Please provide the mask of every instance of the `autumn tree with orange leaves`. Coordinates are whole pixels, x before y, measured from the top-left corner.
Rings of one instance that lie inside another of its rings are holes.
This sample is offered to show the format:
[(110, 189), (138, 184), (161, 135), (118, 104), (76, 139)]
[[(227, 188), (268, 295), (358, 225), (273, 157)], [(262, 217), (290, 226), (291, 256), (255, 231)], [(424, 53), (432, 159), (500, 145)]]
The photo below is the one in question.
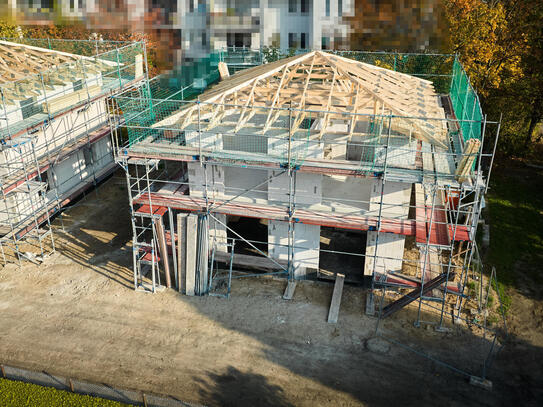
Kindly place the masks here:
[(449, 27), (448, 50), (459, 54), (460, 58), (481, 98), (484, 111), (495, 120), (503, 112), (503, 117), (500, 148), (505, 154), (527, 156), (541, 140), (543, 136), (534, 134), (537, 127), (543, 119), (543, 0), (444, 0), (445, 14)]

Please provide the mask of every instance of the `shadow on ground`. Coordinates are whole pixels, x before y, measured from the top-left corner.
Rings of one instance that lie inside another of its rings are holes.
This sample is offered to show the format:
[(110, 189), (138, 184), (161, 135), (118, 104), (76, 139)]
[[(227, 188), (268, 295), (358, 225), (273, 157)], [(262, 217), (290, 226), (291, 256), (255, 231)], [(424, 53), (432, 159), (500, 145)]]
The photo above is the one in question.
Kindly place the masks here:
[[(189, 304), (205, 317), (227, 329), (240, 333), (261, 343), (264, 357), (290, 373), (287, 382), (271, 383), (270, 378), (275, 378), (275, 372), (264, 375), (236, 368), (236, 355), (232, 353), (230, 366), (220, 373), (211, 370), (214, 366), (197, 366), (206, 372), (193, 377), (199, 388), (199, 398), (209, 405), (253, 405), (288, 406), (296, 404), (287, 394), (287, 389), (306, 405), (331, 405), (361, 403), (368, 405), (418, 404), (473, 405), (541, 405), (543, 401), (543, 352), (542, 348), (518, 336), (511, 337), (487, 374), (495, 384), (492, 392), (467, 385), (467, 377), (455, 373), (435, 362), (391, 344), (368, 345), (368, 340), (374, 336), (375, 320), (364, 316), (365, 295), (361, 289), (352, 287), (346, 290), (338, 325), (326, 324), (326, 316), (333, 285), (324, 286), (320, 283), (299, 284), (292, 302), (281, 300), (283, 282), (261, 280), (248, 283), (236, 281), (233, 286), (233, 296), (230, 300), (207, 297), (199, 298), (178, 296), (178, 300)], [(98, 190), (98, 198), (89, 195), (66, 212), (64, 219), (66, 232), (61, 232), (58, 247), (62, 255), (131, 290), (132, 280), (131, 232), (126, 192), (122, 179), (112, 178)], [(492, 337), (482, 339), (468, 332), (443, 334), (422, 328), (412, 328), (413, 310), (403, 310), (379, 329), (417, 350), (471, 371), (480, 372), (482, 349), (490, 349)], [(298, 383), (298, 375), (336, 392), (320, 395)], [(214, 360), (211, 353), (205, 363)]]
[(217, 374), (210, 372), (203, 378), (194, 378), (200, 387), (200, 395), (202, 399), (207, 401), (210, 405), (231, 406), (260, 406), (293, 407), (293, 405), (286, 399), (282, 388), (276, 385), (271, 384), (267, 378), (259, 374), (243, 372), (231, 366), (222, 374)]

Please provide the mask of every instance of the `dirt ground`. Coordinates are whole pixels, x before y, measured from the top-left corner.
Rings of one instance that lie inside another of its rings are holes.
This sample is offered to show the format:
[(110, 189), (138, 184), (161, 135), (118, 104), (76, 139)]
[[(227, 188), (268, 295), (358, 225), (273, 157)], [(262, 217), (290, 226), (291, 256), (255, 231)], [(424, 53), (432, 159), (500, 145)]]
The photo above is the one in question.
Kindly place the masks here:
[[(376, 320), (364, 315), (365, 292), (358, 286), (345, 285), (338, 324), (332, 325), (326, 322), (333, 286), (324, 282), (299, 283), (292, 302), (281, 299), (286, 282), (269, 279), (241, 279), (233, 281), (231, 298), (181, 296), (172, 290), (152, 295), (135, 292), (132, 285), (130, 231), (125, 184), (119, 173), (64, 213), (64, 232), (59, 217), (55, 221), (57, 252), (40, 266), (27, 262), (21, 268), (11, 264), (0, 270), (0, 362), (96, 382), (173, 396), (181, 400), (209, 405), (285, 406), (410, 405), (543, 405), (542, 303), (520, 293), (514, 297), (510, 323), (512, 336), (487, 373), (495, 386), (491, 392), (469, 385), (466, 377), (381, 338), (375, 338)], [(465, 369), (479, 369), (482, 351), (489, 348), (489, 340), (472, 334), (469, 329), (457, 327), (445, 334), (424, 327), (413, 328), (414, 306), (397, 314), (378, 328), (387, 337)]]

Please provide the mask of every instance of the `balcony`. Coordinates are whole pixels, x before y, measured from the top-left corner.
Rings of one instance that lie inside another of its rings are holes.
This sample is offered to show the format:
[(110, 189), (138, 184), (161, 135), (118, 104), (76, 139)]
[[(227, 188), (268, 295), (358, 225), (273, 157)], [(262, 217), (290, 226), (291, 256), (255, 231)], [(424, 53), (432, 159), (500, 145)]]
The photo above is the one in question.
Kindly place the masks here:
[(260, 16), (238, 15), (231, 15), (221, 14), (219, 15), (212, 15), (210, 19), (210, 23), (211, 27), (215, 30), (230, 30), (228, 31), (237, 30), (249, 30), (253, 31), (254, 30), (258, 31), (260, 28)]

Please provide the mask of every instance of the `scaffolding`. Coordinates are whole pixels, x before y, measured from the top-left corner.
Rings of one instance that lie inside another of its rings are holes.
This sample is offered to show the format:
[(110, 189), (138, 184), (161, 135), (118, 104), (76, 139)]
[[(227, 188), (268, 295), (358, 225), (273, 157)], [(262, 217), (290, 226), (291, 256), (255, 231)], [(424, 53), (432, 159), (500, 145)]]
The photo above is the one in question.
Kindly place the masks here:
[[(319, 255), (357, 261), (359, 278), (368, 288), (366, 312), (377, 317), (376, 332), (382, 332), (386, 317), (412, 303), (417, 303), (414, 325), (433, 325), (439, 333), (449, 331), (448, 325), (468, 320), (465, 309), (469, 284), (475, 277), (483, 290), (482, 265), (477, 251), (476, 234), (494, 150), (486, 147), (485, 136), (495, 144), (499, 135), (499, 123), (488, 121), (481, 111), (479, 100), (456, 55), (345, 52), (332, 54), (312, 51), (241, 71), (191, 100), (184, 97), (184, 87), (165, 92), (159, 78), (112, 97), (110, 110), (123, 129), (112, 128), (117, 162), (125, 169), (132, 215), (135, 289), (156, 292), (160, 263), (166, 283), (189, 295), (184, 275), (190, 243), (196, 253), (191, 265), (195, 270), (193, 287), (196, 294), (230, 296), (232, 279), (259, 276), (283, 276), (288, 282), (285, 298), (291, 298), (296, 282), (311, 275), (309, 270), (316, 267), (316, 277), (336, 279), (343, 271), (320, 270)], [(364, 252), (321, 247), (324, 228), (363, 234), (366, 240)], [(269, 235), (266, 241), (245, 237), (226, 218), (257, 218), (279, 232)], [(308, 232), (316, 232), (319, 242), (310, 246)], [(187, 219), (196, 216), (192, 230)], [(244, 181), (244, 175), (252, 174), (251, 181)], [(494, 332), (491, 354), (498, 334)], [(170, 264), (176, 281), (172, 285)], [(306, 256), (317, 256), (313, 264)]]
[(2, 39), (0, 43), (0, 58), (5, 69), (0, 78), (0, 134), (2, 149), (0, 156), (0, 189), (2, 201), (0, 205), (0, 245), (4, 263), (11, 262), (21, 263), (21, 259), (42, 260), (56, 249), (51, 228), (51, 217), (87, 190), (109, 175), (116, 167), (109, 138), (110, 132), (109, 114), (105, 99), (145, 79), (145, 44), (141, 42), (125, 42), (36, 39)]

